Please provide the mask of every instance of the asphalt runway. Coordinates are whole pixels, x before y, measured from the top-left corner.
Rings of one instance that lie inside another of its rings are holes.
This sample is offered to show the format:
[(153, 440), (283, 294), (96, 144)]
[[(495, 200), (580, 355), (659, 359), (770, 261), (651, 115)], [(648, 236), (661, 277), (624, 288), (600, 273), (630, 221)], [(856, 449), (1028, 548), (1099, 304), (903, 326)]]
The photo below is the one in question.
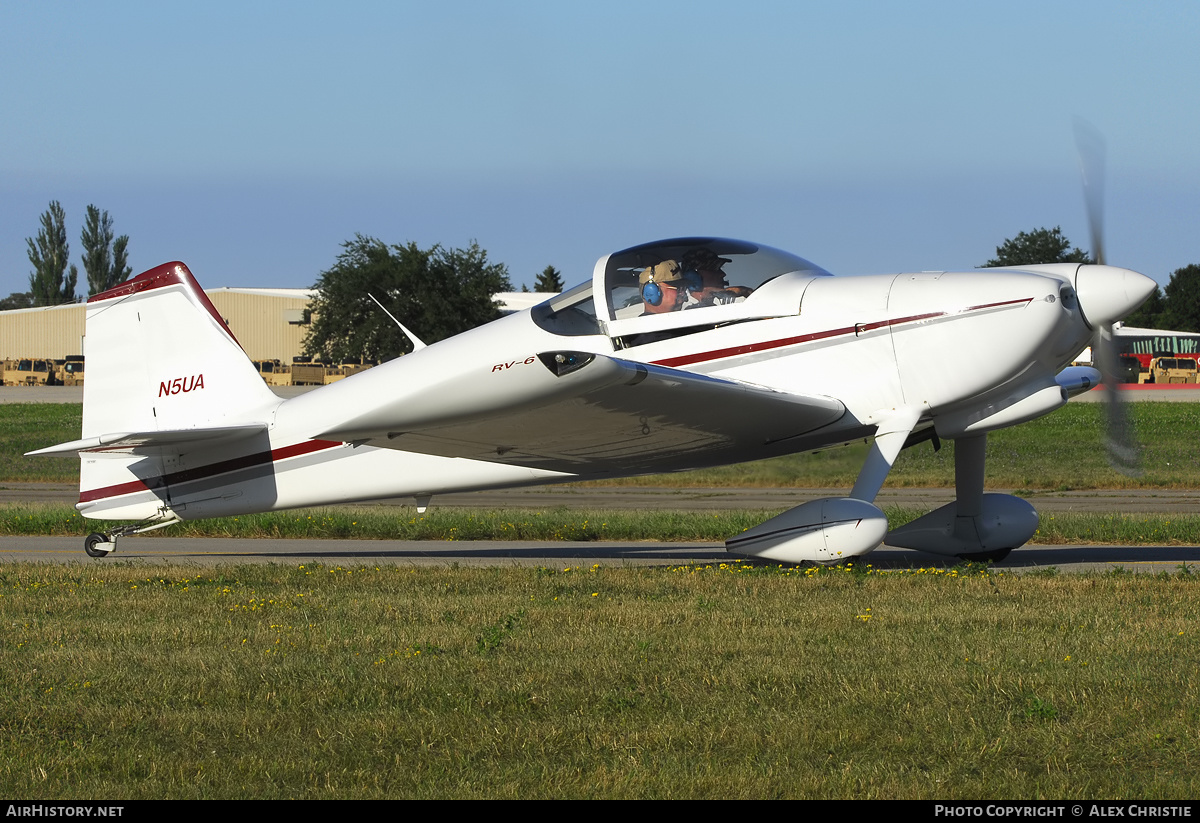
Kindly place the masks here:
[[(443, 565), (548, 567), (561, 568), (596, 564), (618, 566), (667, 566), (729, 562), (738, 559), (718, 543), (605, 542), (580, 543), (485, 541), (440, 542), (432, 541), (302, 540), (209, 538), (179, 538), (142, 536), (121, 539), (115, 552), (103, 559), (88, 558), (78, 537), (7, 537), (0, 540), (0, 563), (94, 564), (97, 568), (167, 564), (201, 568), (222, 565), (259, 564), (299, 565), (304, 564), (350, 567), (390, 565), (407, 566)], [(1029, 572), (1052, 567), (1063, 573), (1103, 572), (1119, 567), (1135, 573), (1175, 572), (1184, 564), (1200, 570), (1200, 547), (1156, 546), (1030, 546), (1014, 551), (1007, 559), (993, 566), (1000, 571)], [(868, 555), (865, 561), (878, 569), (950, 567), (961, 561), (920, 552), (883, 547)]]
[[(670, 565), (735, 561), (721, 543), (583, 542), (300, 540), (168, 537), (160, 533), (121, 539), (116, 552), (98, 561), (84, 555), (81, 537), (0, 537), (0, 563), (178, 564), (198, 567), (242, 563), (320, 564), (337, 566), (458, 564), (566, 567), (584, 565)], [(554, 509), (561, 506), (574, 509), (648, 509), (694, 511), (729, 509), (786, 509), (815, 498), (845, 495), (846, 489), (741, 488), (737, 489), (560, 486), (445, 495), (434, 499), (434, 505), (451, 507)], [(1103, 571), (1119, 567), (1136, 572), (1173, 572), (1183, 564), (1200, 567), (1200, 547), (1156, 546), (1032, 546), (1015, 551), (995, 568), (1028, 571), (1053, 567), (1065, 572)], [(1040, 511), (1190, 513), (1200, 510), (1200, 491), (1182, 490), (1047, 492), (1027, 497)], [(0, 490), (0, 502), (50, 502), (72, 505), (79, 494), (74, 486), (39, 484), (9, 484)], [(868, 562), (878, 568), (945, 567), (956, 565), (958, 560), (914, 551), (883, 547), (870, 554)], [(884, 489), (876, 503), (933, 509), (953, 499), (952, 489)], [(358, 504), (365, 507), (395, 508), (406, 515), (414, 510), (411, 498)]]
[[(470, 542), (335, 540), (297, 540), (163, 537), (161, 533), (123, 538), (112, 555), (96, 561), (83, 554), (81, 537), (0, 537), (0, 563), (178, 564), (198, 567), (242, 563), (320, 564), (337, 566), (461, 564), (566, 567), (584, 565), (670, 565), (735, 561), (721, 543), (594, 542), (581, 543), (484, 541)], [(452, 507), (539, 509), (647, 509), (689, 511), (733, 509), (783, 510), (815, 498), (846, 495), (848, 489), (605, 487), (568, 485), (443, 495), (434, 499), (433, 506)], [(1136, 572), (1173, 572), (1183, 564), (1200, 567), (1200, 547), (1036, 546), (1018, 549), (995, 568), (1028, 571), (1053, 567), (1065, 572), (1103, 571), (1119, 567)], [(1200, 510), (1200, 490), (1110, 491), (1044, 492), (1025, 497), (1041, 512), (1193, 513)], [(75, 485), (11, 483), (0, 488), (0, 503), (43, 503), (74, 504), (79, 494)], [(878, 568), (949, 567), (960, 561), (920, 552), (883, 547), (870, 554), (868, 562)], [(953, 499), (953, 489), (884, 489), (876, 499), (877, 504), (933, 509)], [(368, 508), (393, 508), (407, 515), (415, 510), (413, 500), (407, 498), (356, 504)]]

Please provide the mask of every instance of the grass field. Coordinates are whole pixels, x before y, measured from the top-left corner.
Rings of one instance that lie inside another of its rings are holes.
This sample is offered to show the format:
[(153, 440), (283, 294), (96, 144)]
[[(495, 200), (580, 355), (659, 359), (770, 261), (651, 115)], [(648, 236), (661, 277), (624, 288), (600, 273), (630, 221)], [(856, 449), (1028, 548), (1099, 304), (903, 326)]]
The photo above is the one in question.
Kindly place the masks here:
[(798, 571), (741, 567), (508, 569), (263, 566), (205, 570), (65, 567), (0, 566), (0, 783), (7, 796), (70, 799), (421, 797), (523, 798), (644, 797), (1187, 799), (1200, 795), (1200, 578), (1185, 568), (1172, 575), (1014, 576), (965, 567), (947, 572)]
[[(1200, 488), (1200, 404), (1140, 402), (1128, 404), (1143, 447), (1144, 474), (1134, 479), (1118, 474), (1109, 467), (1101, 437), (1103, 404), (1071, 404), (1046, 417), (989, 435), (986, 483), (992, 489)], [(79, 438), (81, 411), (79, 405), (0, 405), (0, 481), (76, 482), (79, 464), (75, 457), (25, 458), (23, 452)], [(811, 455), (799, 455), (702, 471), (628, 479), (613, 483), (664, 486), (745, 486), (819, 488), (852, 486), (866, 453), (866, 445), (858, 444)], [(888, 480), (888, 486), (953, 487), (953, 442), (947, 442), (936, 454), (928, 442), (901, 454)]]
[[(0, 565), (0, 785), (10, 797), (90, 800), (152, 798), (672, 798), (1189, 799), (1200, 795), (1199, 573), (1187, 566), (1163, 575), (1004, 574), (976, 566), (880, 573), (868, 566), (805, 570), (777, 567), (386, 568), (277, 565), (215, 568)], [(234, 518), (174, 526), (172, 534), (427, 539), (724, 539), (774, 512), (481, 512), (435, 510), (424, 517), (340, 508)], [(1144, 477), (1132, 482), (1108, 470), (1099, 441), (1096, 406), (1077, 406), (989, 438), (989, 486), (1016, 488), (1195, 487), (1200, 475), (1191, 405), (1138, 403), (1130, 408), (1153, 438)], [(75, 482), (76, 460), (23, 459), (20, 452), (79, 436), (79, 407), (0, 407), (0, 475), (10, 481)], [(851, 485), (863, 450), (848, 449), (644, 482), (814, 487)], [(1200, 516), (1167, 517), (1044, 516), (1035, 542), (1200, 543)], [(65, 506), (11, 506), (0, 512), (0, 533), (82, 534), (96, 527)], [(927, 444), (901, 455), (893, 485), (939, 486), (952, 484), (952, 445), (935, 455)], [(921, 512), (889, 508), (893, 527)]]
[(82, 407), (78, 404), (0, 404), (0, 482), (78, 482), (79, 460), (75, 455), (32, 458), (24, 457), (26, 452), (79, 438), (82, 424)]

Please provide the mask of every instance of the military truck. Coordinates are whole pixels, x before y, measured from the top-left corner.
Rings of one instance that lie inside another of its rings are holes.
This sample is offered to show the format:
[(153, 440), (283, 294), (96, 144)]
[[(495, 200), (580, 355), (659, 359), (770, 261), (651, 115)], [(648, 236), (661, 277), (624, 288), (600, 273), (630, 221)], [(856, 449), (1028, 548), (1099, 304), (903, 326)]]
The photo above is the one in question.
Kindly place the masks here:
[(1152, 359), (1150, 366), (1148, 379), (1140, 382), (1158, 384), (1196, 384), (1198, 380), (1197, 360), (1188, 357), (1166, 356), (1160, 356)]
[(56, 385), (54, 361), (47, 359), (17, 358), (4, 361), (3, 384), (7, 386), (35, 386)]
[(378, 364), (377, 361), (366, 358), (350, 358), (342, 361), (341, 365), (335, 369), (327, 370), (325, 381), (328, 384), (368, 369)]
[(325, 384), (325, 365), (319, 362), (314, 362), (310, 356), (295, 356), (290, 368), (291, 379), (289, 385), (298, 386), (320, 386)]
[(70, 355), (62, 360), (56, 360), (55, 378), (58, 385), (67, 386), (79, 386), (83, 385), (85, 374), (85, 363), (83, 355)]
[(290, 367), (286, 364), (281, 363), (279, 359), (266, 359), (253, 361), (260, 375), (268, 386), (286, 386), (291, 385), (292, 377)]

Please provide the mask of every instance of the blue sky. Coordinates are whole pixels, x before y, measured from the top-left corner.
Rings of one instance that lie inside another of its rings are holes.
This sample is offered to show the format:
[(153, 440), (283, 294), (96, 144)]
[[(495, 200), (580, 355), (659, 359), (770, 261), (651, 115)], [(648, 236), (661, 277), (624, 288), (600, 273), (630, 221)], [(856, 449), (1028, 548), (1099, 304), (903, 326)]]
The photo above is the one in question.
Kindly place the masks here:
[(657, 238), (695, 234), (735, 236), (786, 248), (840, 274), (972, 267), (993, 256), (997, 244), (1023, 230), (1059, 224), (1076, 245), (1088, 246), (1071, 117), (1089, 118), (1108, 140), (1107, 245), (1109, 260), (1165, 281), (1173, 269), (1199, 261), (1200, 3), (748, 2), (644, 2), (230, 3), (80, 3), (4, 1), (0, 6), (0, 295), (28, 288), (26, 243), (51, 199), (63, 202), (75, 262), (85, 208), (90, 202), (110, 212), (118, 234), (128, 233), (134, 272), (174, 259), (185, 260), (204, 286), (310, 286), (356, 232), (392, 242), (462, 246), (474, 239), (521, 284), (551, 263), (573, 284), (588, 277), (596, 257)]

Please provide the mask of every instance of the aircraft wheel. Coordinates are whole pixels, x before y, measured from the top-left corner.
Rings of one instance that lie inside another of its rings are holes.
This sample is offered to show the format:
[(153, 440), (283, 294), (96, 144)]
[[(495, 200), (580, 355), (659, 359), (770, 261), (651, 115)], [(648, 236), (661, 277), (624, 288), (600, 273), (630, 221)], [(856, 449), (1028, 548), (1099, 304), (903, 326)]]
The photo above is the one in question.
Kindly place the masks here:
[(99, 533), (92, 533), (84, 540), (84, 549), (88, 556), (95, 558), (101, 558), (106, 557), (114, 550), (115, 546), (106, 535)]
[(987, 551), (959, 554), (956, 556), (963, 560), (975, 562), (999, 562), (1005, 559), (1012, 551), (1011, 547)]

